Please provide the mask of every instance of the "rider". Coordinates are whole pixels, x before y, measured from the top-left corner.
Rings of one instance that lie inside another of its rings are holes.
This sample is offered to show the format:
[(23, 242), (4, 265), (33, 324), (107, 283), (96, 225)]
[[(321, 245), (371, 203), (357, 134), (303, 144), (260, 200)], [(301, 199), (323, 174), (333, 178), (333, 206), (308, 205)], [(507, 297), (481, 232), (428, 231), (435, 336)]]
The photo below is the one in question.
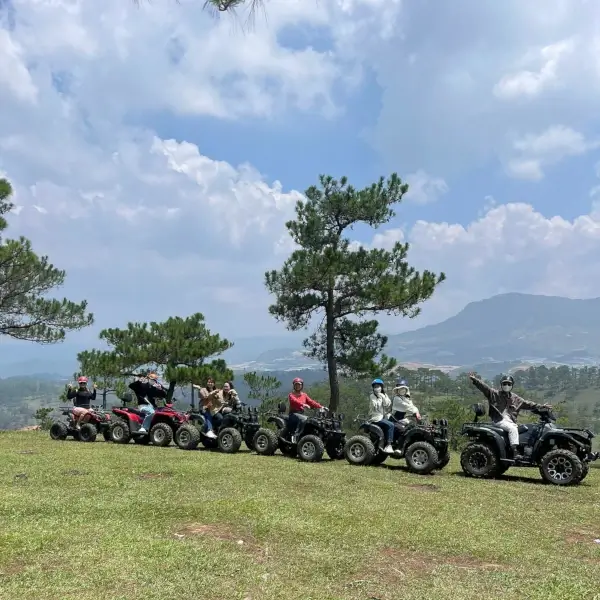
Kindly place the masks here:
[(508, 433), (509, 441), (513, 454), (513, 460), (522, 460), (524, 456), (518, 455), (519, 436), (517, 422), (518, 414), (521, 409), (529, 410), (542, 408), (551, 409), (551, 405), (547, 404), (541, 405), (531, 401), (525, 400), (512, 391), (514, 384), (514, 378), (509, 375), (503, 375), (500, 382), (501, 390), (496, 390), (477, 377), (474, 373), (470, 373), (469, 377), (472, 382), (487, 398), (489, 406), (489, 415), (495, 424)]
[(220, 390), (216, 387), (214, 377), (209, 377), (204, 388), (194, 383), (194, 388), (198, 390), (199, 399), (202, 405), (202, 413), (205, 419), (207, 430), (205, 434), (207, 438), (216, 439), (216, 434), (214, 433), (213, 416), (212, 414), (213, 404), (217, 402)]
[(306, 392), (303, 391), (304, 381), (300, 378), (293, 379), (293, 391), (288, 394), (289, 407), (288, 431), (292, 432), (291, 439), (292, 443), (296, 443), (304, 423), (308, 418), (303, 414), (304, 408), (313, 408), (320, 409), (324, 408), (321, 404), (311, 399)]
[(420, 413), (418, 409), (411, 400), (409, 387), (407, 381), (403, 379), (398, 379), (397, 383), (393, 390), (394, 394), (392, 402), (392, 414), (396, 420), (404, 424), (408, 424), (408, 416), (413, 415), (417, 420), (421, 419)]
[(221, 390), (217, 393), (213, 399), (213, 410), (212, 419), (214, 427), (218, 430), (221, 427), (223, 420), (225, 414), (231, 412), (240, 408), (241, 404), (237, 391), (235, 390), (232, 382), (225, 382)]
[(68, 385), (67, 396), (67, 400), (73, 400), (74, 407), (72, 412), (75, 420), (75, 425), (76, 429), (80, 429), (82, 423), (84, 423), (91, 411), (90, 410), (91, 402), (95, 401), (97, 393), (97, 387), (95, 383), (93, 386), (93, 390), (90, 392), (87, 386), (88, 382), (88, 378), (84, 376), (78, 377), (78, 388), (74, 390), (71, 384)]
[(392, 407), (392, 402), (385, 392), (383, 379), (377, 378), (372, 381), (372, 392), (369, 397), (370, 403), (368, 417), (369, 422), (376, 424), (382, 428), (386, 436), (386, 445), (383, 450), (386, 454), (392, 454), (394, 451), (392, 446), (394, 434), (394, 424), (386, 418), (389, 414)]
[(147, 391), (145, 397), (138, 397), (138, 409), (146, 415), (138, 432), (144, 434), (148, 432), (151, 424), (153, 415), (157, 407), (155, 402), (159, 398), (165, 398), (167, 392), (164, 386), (158, 379), (156, 372), (151, 372), (145, 377), (139, 377), (138, 379), (143, 382), (146, 386)]

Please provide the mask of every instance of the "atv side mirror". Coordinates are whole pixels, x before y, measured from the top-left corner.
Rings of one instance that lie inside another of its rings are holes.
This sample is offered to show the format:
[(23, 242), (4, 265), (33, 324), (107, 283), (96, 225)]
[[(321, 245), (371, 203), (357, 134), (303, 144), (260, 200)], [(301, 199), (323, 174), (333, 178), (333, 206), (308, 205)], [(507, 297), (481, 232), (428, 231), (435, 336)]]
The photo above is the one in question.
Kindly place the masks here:
[(480, 403), (477, 403), (472, 405), (472, 409), (475, 414), (476, 417), (481, 417), (485, 415), (485, 410), (484, 406)]

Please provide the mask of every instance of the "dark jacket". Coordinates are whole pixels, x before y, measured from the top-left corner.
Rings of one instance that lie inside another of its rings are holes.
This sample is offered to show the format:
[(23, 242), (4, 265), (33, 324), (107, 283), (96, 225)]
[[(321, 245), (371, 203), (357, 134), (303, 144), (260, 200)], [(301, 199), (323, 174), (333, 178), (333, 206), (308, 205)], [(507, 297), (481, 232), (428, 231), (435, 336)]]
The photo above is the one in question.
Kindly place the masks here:
[(127, 386), (136, 394), (138, 405), (145, 404), (151, 404), (156, 410), (157, 406), (156, 400), (166, 398), (167, 394), (167, 390), (157, 381), (144, 377), (140, 377)]
[(67, 399), (69, 400), (73, 399), (73, 403), (75, 407), (90, 408), (91, 402), (96, 399), (97, 392), (95, 388), (91, 391), (86, 388), (81, 389), (79, 388), (72, 388), (67, 391)]
[(516, 423), (519, 411), (522, 409), (530, 410), (542, 406), (534, 402), (525, 400), (513, 392), (505, 392), (497, 390), (489, 386), (484, 382), (474, 377), (470, 377), (472, 382), (486, 397), (489, 405), (489, 415), (494, 423), (503, 420), (503, 412), (506, 411), (511, 420)]

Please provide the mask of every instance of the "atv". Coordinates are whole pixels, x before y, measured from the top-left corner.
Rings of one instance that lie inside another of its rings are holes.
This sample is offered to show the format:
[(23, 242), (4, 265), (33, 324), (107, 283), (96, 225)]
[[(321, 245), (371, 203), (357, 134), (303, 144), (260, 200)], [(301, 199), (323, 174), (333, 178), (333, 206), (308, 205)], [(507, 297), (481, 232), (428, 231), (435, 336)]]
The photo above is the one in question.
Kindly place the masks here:
[(435, 470), (441, 470), (447, 465), (450, 459), (448, 433), (448, 423), (446, 419), (434, 420), (429, 425), (423, 420), (406, 423), (391, 416), (388, 419), (394, 423), (394, 435), (392, 445), (394, 454), (387, 454), (383, 451), (386, 445), (386, 438), (381, 427), (375, 423), (369, 422), (367, 418), (359, 415), (355, 421), (360, 423), (358, 430), (364, 433), (351, 437), (345, 444), (344, 453), (348, 463), (355, 465), (381, 465), (388, 457), (400, 459), (404, 458), (410, 471), (419, 474), (428, 474)]
[(110, 431), (111, 415), (99, 407), (92, 406), (86, 422), (82, 424), (78, 430), (75, 425), (75, 420), (73, 416), (73, 407), (68, 406), (58, 407), (62, 415), (67, 417), (66, 420), (55, 421), (50, 428), (50, 437), (55, 440), (64, 440), (70, 436), (79, 441), (86, 442), (93, 442), (96, 440), (98, 433), (102, 434), (105, 441), (111, 441)]
[[(277, 414), (272, 414), (267, 418), (267, 422), (274, 423), (277, 428), (277, 444), (283, 455), (291, 457), (297, 457), (306, 462), (319, 462), (326, 451), (331, 459), (336, 460), (344, 457), (343, 452), (345, 440), (345, 434), (341, 427), (344, 415), (331, 412), (325, 408), (320, 409), (301, 424), (297, 442), (293, 441), (288, 426), (289, 415), (286, 414), (286, 403), (280, 403)], [(262, 437), (257, 434), (255, 438), (255, 448), (258, 454), (267, 455), (275, 453), (272, 432), (268, 434), (263, 432)], [(261, 446), (261, 439), (265, 442)]]
[(257, 434), (263, 430), (260, 426), (258, 418), (258, 410), (241, 402), (239, 408), (228, 413), (223, 413), (223, 418), (216, 431), (217, 439), (206, 437), (206, 419), (202, 413), (193, 410), (188, 413), (190, 422), (179, 429), (175, 436), (175, 442), (181, 449), (190, 450), (195, 449), (201, 441), (206, 448), (217, 448), (226, 453), (235, 453), (239, 450), (243, 441), (251, 452), (255, 448), (254, 440)]
[(523, 457), (516, 460), (511, 453), (507, 432), (491, 422), (479, 422), (479, 418), (486, 414), (483, 404), (474, 404), (472, 408), (475, 414), (474, 422), (464, 424), (461, 432), (471, 440), (461, 453), (461, 467), (466, 476), (478, 478), (494, 478), (502, 475), (511, 467), (538, 467), (542, 479), (548, 483), (561, 486), (576, 485), (582, 482), (589, 472), (589, 463), (600, 458), (600, 452), (592, 452), (592, 439), (596, 436), (588, 429), (563, 428), (555, 426), (556, 417), (551, 409), (540, 407), (530, 411), (539, 417), (538, 423), (518, 424), (519, 438), (518, 453)]

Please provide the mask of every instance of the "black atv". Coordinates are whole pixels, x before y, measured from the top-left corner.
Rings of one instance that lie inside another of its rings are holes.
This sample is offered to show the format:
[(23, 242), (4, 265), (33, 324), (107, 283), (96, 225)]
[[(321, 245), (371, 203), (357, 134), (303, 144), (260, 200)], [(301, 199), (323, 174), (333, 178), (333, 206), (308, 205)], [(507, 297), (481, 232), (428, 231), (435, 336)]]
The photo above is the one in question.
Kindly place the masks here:
[[(283, 455), (290, 457), (297, 457), (306, 462), (319, 462), (326, 451), (331, 459), (335, 460), (343, 458), (343, 451), (346, 435), (341, 428), (344, 415), (332, 413), (326, 408), (320, 409), (313, 415), (309, 416), (307, 420), (302, 422), (296, 443), (292, 439), (292, 434), (289, 430), (285, 403), (280, 403), (277, 414), (272, 414), (267, 418), (267, 422), (274, 423), (277, 428), (277, 444)], [(265, 455), (274, 453), (272, 444), (268, 446), (268, 451), (259, 446), (260, 439), (255, 435), (255, 448), (257, 453)]]
[(491, 422), (478, 422), (479, 418), (486, 414), (483, 404), (474, 404), (472, 408), (475, 414), (475, 422), (463, 424), (462, 433), (471, 440), (461, 453), (461, 468), (467, 476), (478, 478), (494, 478), (502, 475), (511, 467), (538, 467), (543, 480), (554, 485), (576, 485), (582, 482), (589, 472), (589, 463), (600, 458), (600, 452), (592, 452), (592, 440), (595, 436), (589, 429), (560, 428), (554, 425), (556, 417), (550, 409), (540, 407), (530, 411), (539, 416), (538, 423), (518, 425), (519, 437), (518, 453), (524, 458), (516, 460), (512, 456), (507, 432)]
[(392, 416), (388, 419), (394, 423), (393, 454), (387, 454), (383, 451), (387, 443), (385, 435), (381, 427), (375, 423), (371, 423), (364, 417), (359, 416), (355, 421), (360, 423), (359, 430), (365, 433), (351, 437), (345, 444), (344, 453), (348, 462), (355, 465), (381, 465), (388, 457), (400, 459), (404, 458), (410, 471), (420, 474), (428, 474), (435, 470), (441, 470), (447, 465), (450, 459), (448, 433), (448, 423), (446, 419), (434, 420), (429, 425), (423, 421), (405, 423), (400, 421)]
[(223, 415), (223, 419), (215, 431), (217, 439), (207, 437), (206, 419), (201, 412), (193, 410), (189, 412), (189, 423), (181, 427), (175, 435), (175, 442), (181, 449), (190, 450), (195, 449), (201, 441), (204, 446), (211, 449), (217, 448), (226, 453), (234, 453), (239, 451), (243, 440), (250, 451), (254, 450), (254, 438), (261, 430), (258, 417), (258, 410), (253, 407), (247, 407), (244, 403), (240, 403), (239, 408)]
[(78, 430), (75, 425), (75, 420), (73, 416), (73, 407), (69, 406), (59, 407), (60, 412), (66, 419), (55, 421), (50, 428), (50, 437), (54, 440), (64, 440), (71, 436), (75, 440), (85, 442), (94, 442), (99, 434), (103, 436), (105, 441), (111, 441), (110, 429), (111, 421), (110, 414), (98, 406), (91, 406), (87, 422), (83, 423)]

